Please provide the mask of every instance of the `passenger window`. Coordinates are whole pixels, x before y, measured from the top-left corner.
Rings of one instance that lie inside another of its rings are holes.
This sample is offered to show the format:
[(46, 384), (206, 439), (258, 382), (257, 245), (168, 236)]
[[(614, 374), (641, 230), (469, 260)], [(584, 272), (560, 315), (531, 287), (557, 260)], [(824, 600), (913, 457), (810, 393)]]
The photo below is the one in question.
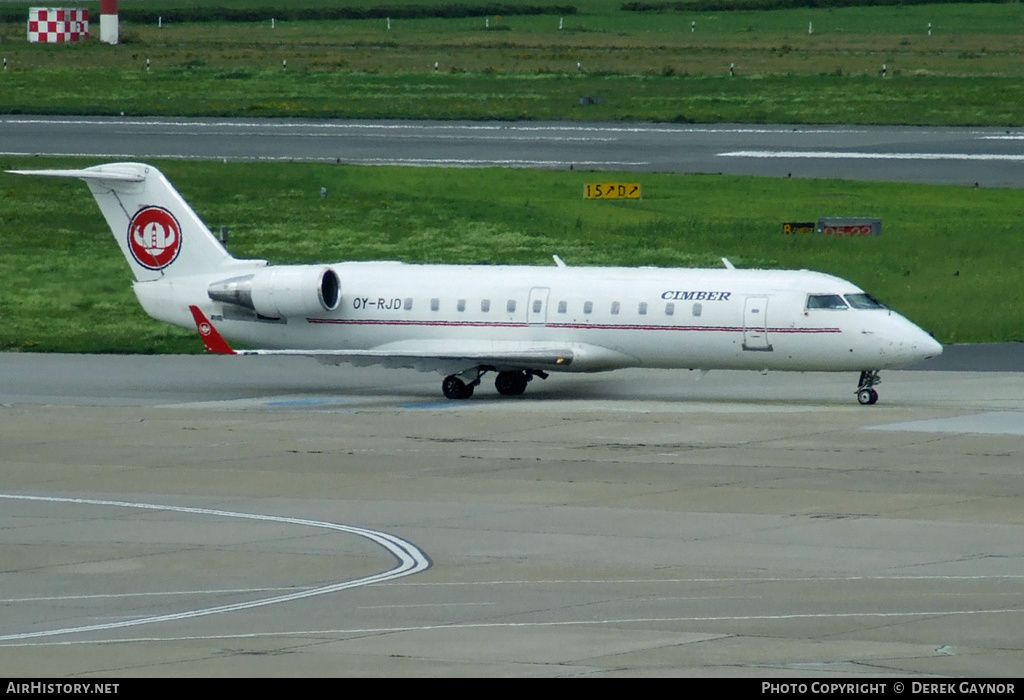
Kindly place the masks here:
[(460, 312), (464, 312), (466, 307), (466, 300), (464, 299), (459, 299), (457, 302), (457, 310)]
[(611, 315), (618, 315), (620, 310), (620, 302), (616, 301), (612, 302), (611, 309)]
[(406, 298), (405, 297), (403, 306), (406, 311), (412, 310), (413, 306), (413, 299), (411, 298)]
[(567, 312), (567, 302), (565, 301), (560, 301), (557, 308), (558, 312), (559, 313), (563, 313), (563, 314)]
[(430, 304), (431, 311), (435, 311), (435, 312), (439, 310), (439, 298), (432, 298)]
[(648, 306), (647, 302), (639, 302), (638, 313), (640, 315), (647, 315)]
[(542, 300), (536, 299), (533, 303), (533, 313), (538, 314), (542, 311)]
[(516, 300), (508, 300), (506, 308), (508, 313), (514, 313), (516, 309)]
[(674, 315), (675, 306), (674, 302), (668, 302), (665, 306), (665, 313), (668, 317)]
[(692, 315), (695, 317), (700, 317), (702, 314), (702, 304), (698, 303), (695, 303), (692, 308)]
[(481, 311), (487, 313), (485, 312), (489, 312), (490, 308), (490, 301), (489, 299), (485, 299), (481, 301)]
[(593, 302), (589, 301), (588, 301), (584, 303), (583, 310), (585, 314), (591, 314), (592, 312), (593, 306)]
[(807, 309), (842, 309), (844, 310), (848, 308), (846, 303), (841, 296), (834, 294), (820, 294), (816, 295), (809, 295), (807, 302)]

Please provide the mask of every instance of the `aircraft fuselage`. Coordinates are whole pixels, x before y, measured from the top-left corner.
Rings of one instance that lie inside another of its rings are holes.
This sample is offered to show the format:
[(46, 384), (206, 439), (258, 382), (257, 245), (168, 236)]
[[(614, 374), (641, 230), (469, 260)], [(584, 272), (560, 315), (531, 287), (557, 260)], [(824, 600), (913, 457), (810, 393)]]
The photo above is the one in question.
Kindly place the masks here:
[[(904, 366), (942, 351), (935, 341), (905, 318), (887, 308), (808, 308), (811, 295), (864, 295), (860, 289), (845, 280), (817, 272), (772, 270), (422, 265), (385, 262), (331, 264), (341, 283), (340, 301), (334, 311), (276, 319), (205, 299), (202, 307), (226, 339), (268, 348), (327, 349), (414, 348), (436, 343), (484, 345), (488, 342), (577, 343), (611, 351), (588, 359), (584, 353), (562, 371), (594, 371), (627, 367), (833, 371), (876, 369)], [(147, 311), (158, 317), (167, 308), (165, 282), (137, 282), (136, 289)], [(203, 297), (211, 278), (195, 279), (190, 304)], [(193, 323), (190, 316), (178, 314), (163, 319), (189, 328)], [(151, 296), (162, 301), (153, 309), (145, 300)]]

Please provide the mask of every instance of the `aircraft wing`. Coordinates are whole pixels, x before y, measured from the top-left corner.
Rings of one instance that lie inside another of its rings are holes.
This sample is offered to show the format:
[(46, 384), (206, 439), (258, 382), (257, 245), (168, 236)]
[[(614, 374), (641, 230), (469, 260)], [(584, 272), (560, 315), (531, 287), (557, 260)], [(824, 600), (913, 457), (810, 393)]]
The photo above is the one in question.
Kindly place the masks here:
[(267, 349), (233, 350), (196, 306), (190, 306), (191, 311), (208, 352), (219, 354), (297, 356), (313, 358), (324, 364), (338, 365), (346, 363), (358, 366), (379, 365), (390, 368), (408, 368), (423, 371), (437, 371), (443, 374), (455, 374), (481, 366), (491, 366), (501, 371), (519, 369), (566, 371), (600, 371), (638, 365), (636, 359), (610, 349), (583, 343), (559, 343), (523, 341), (421, 340), (391, 343), (368, 349)]
[(264, 349), (235, 351), (240, 355), (268, 355), (312, 357), (324, 364), (338, 365), (346, 362), (356, 366), (379, 365), (389, 368), (407, 368), (422, 371), (437, 371), (443, 374), (456, 374), (481, 365), (493, 366), (499, 369), (559, 369), (568, 370), (574, 359), (574, 351), (568, 346), (536, 346), (520, 343), (488, 343), (489, 347), (476, 349), (462, 342), (446, 341), (442, 343), (417, 343), (418, 349), (385, 346), (364, 350), (338, 350)]

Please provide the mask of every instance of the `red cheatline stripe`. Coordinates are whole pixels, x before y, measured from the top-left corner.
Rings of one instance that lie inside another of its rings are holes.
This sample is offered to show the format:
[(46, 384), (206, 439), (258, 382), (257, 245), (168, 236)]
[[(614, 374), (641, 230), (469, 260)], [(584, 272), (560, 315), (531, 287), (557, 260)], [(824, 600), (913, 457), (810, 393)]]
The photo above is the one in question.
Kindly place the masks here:
[[(770, 328), (766, 329), (734, 327), (688, 326), (626, 325), (598, 324), (538, 323), (536, 327), (544, 327), (560, 329), (589, 330), (669, 331), (698, 332), (731, 332), (758, 331), (779, 334), (808, 334), (841, 333), (840, 328)], [(532, 325), (528, 323), (516, 322), (427, 321), (335, 319), (308, 318), (307, 321), (312, 324), (337, 325), (419, 327), (434, 327), (515, 328), (526, 328)]]

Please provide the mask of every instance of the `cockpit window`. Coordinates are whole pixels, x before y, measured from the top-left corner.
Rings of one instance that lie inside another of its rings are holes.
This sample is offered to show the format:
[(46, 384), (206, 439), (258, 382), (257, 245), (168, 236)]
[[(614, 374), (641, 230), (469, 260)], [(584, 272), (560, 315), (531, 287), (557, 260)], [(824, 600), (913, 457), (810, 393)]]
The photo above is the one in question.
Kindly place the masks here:
[(840, 295), (834, 294), (813, 294), (808, 296), (807, 305), (807, 309), (848, 309), (847, 304)]
[(846, 300), (853, 309), (885, 309), (884, 305), (866, 293), (848, 294), (844, 296)]

